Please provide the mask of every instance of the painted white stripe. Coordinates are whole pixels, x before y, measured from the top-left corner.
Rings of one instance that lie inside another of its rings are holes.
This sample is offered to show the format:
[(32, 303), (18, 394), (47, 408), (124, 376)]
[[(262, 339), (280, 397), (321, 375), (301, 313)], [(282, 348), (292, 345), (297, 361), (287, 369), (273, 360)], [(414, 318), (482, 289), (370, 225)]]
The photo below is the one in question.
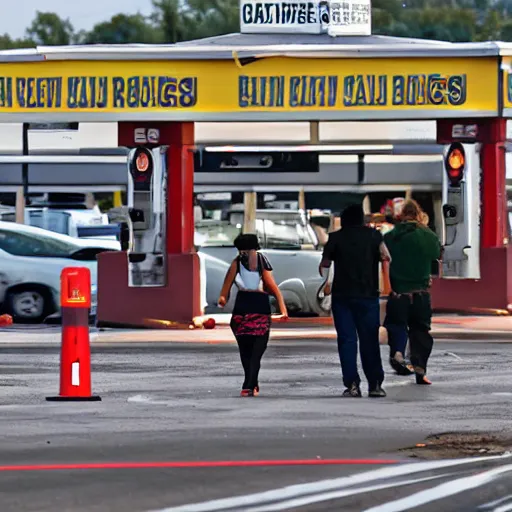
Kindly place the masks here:
[(239, 496), (162, 509), (157, 512), (212, 512), (243, 507), (268, 504), (269, 502), (286, 500), (317, 493), (325, 492), (368, 483), (387, 478), (393, 478), (427, 471), (477, 463), (479, 462), (509, 458), (510, 454), (504, 456), (480, 457), (472, 459), (461, 459), (438, 461), (432, 461), (400, 465), (392, 467), (388, 466), (380, 469), (355, 474), (351, 476), (313, 482), (306, 484), (299, 484), (253, 494)]
[(493, 510), (492, 512), (511, 512), (512, 510), (512, 504), (507, 504)]
[(502, 467), (480, 473), (476, 475), (465, 477), (442, 484), (436, 487), (421, 491), (405, 498), (367, 509), (362, 512), (400, 512), (415, 509), (426, 504), (474, 489), (490, 483), (498, 477), (505, 473), (512, 472), (512, 465), (507, 465)]
[(462, 361), (463, 359), (459, 356), (456, 354), (452, 352), (447, 352), (444, 354), (452, 357), (458, 360)]
[(512, 494), (484, 504), (479, 506), (478, 509), (491, 509), (511, 499), (512, 498)]
[(347, 490), (343, 490), (317, 494), (311, 496), (303, 497), (263, 506), (244, 509), (244, 512), (275, 512), (308, 505), (316, 503), (334, 500), (365, 493), (377, 491), (396, 487), (400, 487), (438, 479), (445, 477), (450, 475), (437, 475), (433, 476), (406, 480), (396, 480), (387, 483), (370, 486), (352, 488)]

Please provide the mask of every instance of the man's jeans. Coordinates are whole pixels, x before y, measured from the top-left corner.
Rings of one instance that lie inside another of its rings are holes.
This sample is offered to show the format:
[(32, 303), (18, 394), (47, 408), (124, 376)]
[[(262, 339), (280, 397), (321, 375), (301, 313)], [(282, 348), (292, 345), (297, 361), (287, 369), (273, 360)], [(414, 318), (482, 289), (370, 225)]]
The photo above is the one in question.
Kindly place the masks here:
[(368, 381), (369, 389), (373, 389), (384, 381), (384, 374), (380, 351), (379, 338), (380, 316), (378, 298), (357, 299), (353, 298), (342, 298), (333, 296), (332, 303), (332, 312), (338, 339), (338, 348), (344, 384), (348, 389), (355, 382), (358, 386), (361, 380), (357, 368), (357, 342), (359, 338), (361, 360), (364, 373)]

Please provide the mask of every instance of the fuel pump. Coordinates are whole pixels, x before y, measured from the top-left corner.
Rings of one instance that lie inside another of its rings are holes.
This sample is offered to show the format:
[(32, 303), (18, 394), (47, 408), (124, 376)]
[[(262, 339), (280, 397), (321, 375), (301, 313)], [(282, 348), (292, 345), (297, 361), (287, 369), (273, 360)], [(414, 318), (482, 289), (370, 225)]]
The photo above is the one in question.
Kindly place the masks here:
[(167, 181), (165, 148), (159, 147), (152, 149), (144, 147), (137, 147), (130, 151), (128, 159), (128, 208), (131, 227), (131, 243), (127, 252), (128, 258), (129, 287), (166, 286), (165, 230), (167, 187)]
[(444, 243), (442, 278), (480, 279), (480, 264), (479, 260), (480, 244), (480, 173), (479, 144), (464, 144), (457, 142), (446, 147), (444, 153), (443, 196)]

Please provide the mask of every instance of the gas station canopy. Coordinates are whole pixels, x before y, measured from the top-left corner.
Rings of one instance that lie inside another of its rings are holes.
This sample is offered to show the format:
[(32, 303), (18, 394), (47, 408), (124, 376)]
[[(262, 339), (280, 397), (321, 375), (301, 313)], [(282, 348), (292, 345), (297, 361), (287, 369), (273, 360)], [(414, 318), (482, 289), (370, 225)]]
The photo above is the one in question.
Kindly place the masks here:
[(0, 52), (0, 121), (8, 122), (163, 121), (327, 121), (416, 120), (448, 118), (506, 117), (512, 114), (512, 44), (490, 42), (465, 44), (374, 36), (355, 36), (333, 37), (328, 34), (247, 34), (234, 34), (173, 45), (144, 45), (45, 47), (28, 50)]

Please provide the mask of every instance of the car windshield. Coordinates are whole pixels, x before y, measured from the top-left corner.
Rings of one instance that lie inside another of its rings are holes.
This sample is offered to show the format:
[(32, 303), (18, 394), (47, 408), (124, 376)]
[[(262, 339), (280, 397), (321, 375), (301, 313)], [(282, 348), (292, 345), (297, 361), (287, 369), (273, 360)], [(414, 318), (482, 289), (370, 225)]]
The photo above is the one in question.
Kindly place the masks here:
[(308, 228), (305, 218), (299, 212), (285, 212), (259, 211), (257, 214), (257, 223), (258, 231), (262, 229), (265, 237), (265, 247), (278, 249), (292, 247), (312, 246), (317, 245), (312, 233)]
[[(65, 212), (49, 210), (31, 210), (27, 212), (29, 225), (61, 234), (69, 235), (69, 224), (70, 214)], [(16, 217), (14, 212), (1, 213), (1, 220), (9, 222), (16, 222)]]
[(16, 256), (33, 257), (41, 257), (68, 258), (81, 249), (81, 247), (72, 243), (38, 233), (25, 233), (0, 229), (0, 249), (8, 253)]
[(48, 210), (36, 210), (29, 212), (30, 225), (61, 234), (69, 234), (69, 220), (70, 216), (68, 213), (64, 212)]
[[(257, 211), (256, 229), (262, 248), (267, 249), (296, 249), (306, 246), (316, 246), (316, 241), (312, 232), (308, 227), (304, 217), (298, 212), (288, 212), (265, 210)], [(203, 247), (212, 247), (233, 246), (234, 239), (241, 231), (244, 220), (244, 212), (231, 212), (228, 221), (203, 221), (196, 223), (196, 245)]]
[(195, 244), (201, 247), (218, 247), (227, 246), (232, 247), (235, 239), (241, 231), (239, 227), (231, 225), (228, 221), (203, 221), (202, 222), (196, 223)]

